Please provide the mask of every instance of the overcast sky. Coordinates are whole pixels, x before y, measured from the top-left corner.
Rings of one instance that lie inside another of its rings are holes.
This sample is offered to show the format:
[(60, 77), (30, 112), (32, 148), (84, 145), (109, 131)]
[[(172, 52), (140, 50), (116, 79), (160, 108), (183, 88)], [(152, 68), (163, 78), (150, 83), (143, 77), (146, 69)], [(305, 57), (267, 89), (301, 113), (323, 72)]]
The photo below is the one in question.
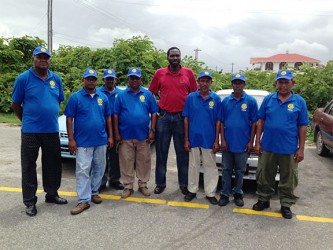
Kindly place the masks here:
[[(249, 64), (250, 57), (267, 57), (280, 53), (297, 53), (320, 60), (324, 64), (329, 60), (333, 60), (333, 0), (255, 0), (249, 1), (229, 0), (100, 0), (53, 0), (53, 48), (57, 49), (60, 44), (87, 46), (94, 48), (104, 47), (109, 48), (115, 38), (129, 38), (135, 35), (148, 35), (154, 43), (156, 48), (166, 50), (173, 45), (180, 48), (183, 56), (189, 55), (194, 57), (196, 48), (201, 50), (198, 54), (199, 60), (203, 61), (211, 68), (231, 72), (233, 62), (233, 71), (244, 70), (253, 66)], [(0, 17), (0, 36), (7, 37), (19, 37), (24, 35), (37, 36), (47, 41), (47, 0), (1, 0)]]

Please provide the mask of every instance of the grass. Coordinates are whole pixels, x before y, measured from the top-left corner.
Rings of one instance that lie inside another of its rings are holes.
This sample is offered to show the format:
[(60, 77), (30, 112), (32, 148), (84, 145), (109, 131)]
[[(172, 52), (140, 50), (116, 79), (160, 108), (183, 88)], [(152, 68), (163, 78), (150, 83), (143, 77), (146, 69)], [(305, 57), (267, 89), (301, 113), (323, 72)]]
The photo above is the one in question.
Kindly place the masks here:
[(5, 123), (12, 126), (16, 126), (21, 125), (21, 122), (14, 113), (0, 113), (0, 123)]

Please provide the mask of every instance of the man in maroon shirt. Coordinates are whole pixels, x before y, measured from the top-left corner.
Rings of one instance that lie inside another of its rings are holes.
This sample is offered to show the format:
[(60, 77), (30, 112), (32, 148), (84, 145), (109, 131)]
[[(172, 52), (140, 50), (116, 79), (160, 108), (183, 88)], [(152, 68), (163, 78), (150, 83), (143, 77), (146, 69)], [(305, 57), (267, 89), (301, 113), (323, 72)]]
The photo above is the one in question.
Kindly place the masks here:
[(176, 153), (178, 173), (178, 182), (181, 190), (184, 195), (187, 195), (189, 153), (184, 148), (184, 129), (182, 111), (188, 94), (197, 90), (197, 85), (195, 76), (192, 69), (183, 67), (180, 65), (181, 57), (181, 51), (176, 47), (171, 47), (167, 52), (167, 58), (169, 62), (169, 67), (158, 69), (155, 73), (151, 83), (149, 89), (155, 96), (159, 96), (159, 117), (157, 121), (156, 134), (156, 167), (155, 178), (156, 186), (154, 190), (155, 195), (163, 192), (166, 186), (167, 159), (172, 136)]

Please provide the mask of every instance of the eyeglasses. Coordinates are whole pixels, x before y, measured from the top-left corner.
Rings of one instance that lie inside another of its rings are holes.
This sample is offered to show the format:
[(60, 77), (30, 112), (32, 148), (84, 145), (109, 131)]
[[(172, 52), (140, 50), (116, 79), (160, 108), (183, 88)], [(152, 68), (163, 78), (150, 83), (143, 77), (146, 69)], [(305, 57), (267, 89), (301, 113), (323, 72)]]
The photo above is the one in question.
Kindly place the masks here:
[(129, 79), (133, 81), (136, 80), (137, 80), (137, 81), (141, 79), (140, 77), (135, 76), (131, 75), (133, 76), (129, 76)]

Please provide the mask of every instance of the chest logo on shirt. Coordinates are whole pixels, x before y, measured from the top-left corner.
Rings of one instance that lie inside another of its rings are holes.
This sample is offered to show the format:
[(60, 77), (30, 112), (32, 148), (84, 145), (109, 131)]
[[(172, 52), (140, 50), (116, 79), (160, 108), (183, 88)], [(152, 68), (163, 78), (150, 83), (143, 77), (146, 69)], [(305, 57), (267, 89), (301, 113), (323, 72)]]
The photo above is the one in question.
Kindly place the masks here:
[(143, 102), (145, 102), (145, 96), (143, 95), (140, 96), (140, 101)]
[(209, 103), (209, 107), (212, 108), (213, 108), (215, 104), (213, 103), (215, 102), (211, 101)]
[(55, 88), (55, 83), (52, 79), (49, 83), (51, 88)]
[(288, 104), (288, 109), (289, 111), (293, 111), (294, 107), (294, 104)]
[(247, 104), (245, 103), (244, 102), (241, 106), (242, 111), (246, 111), (247, 109)]
[(97, 101), (98, 105), (100, 105), (100, 107), (103, 103), (103, 102), (102, 98), (98, 98)]

